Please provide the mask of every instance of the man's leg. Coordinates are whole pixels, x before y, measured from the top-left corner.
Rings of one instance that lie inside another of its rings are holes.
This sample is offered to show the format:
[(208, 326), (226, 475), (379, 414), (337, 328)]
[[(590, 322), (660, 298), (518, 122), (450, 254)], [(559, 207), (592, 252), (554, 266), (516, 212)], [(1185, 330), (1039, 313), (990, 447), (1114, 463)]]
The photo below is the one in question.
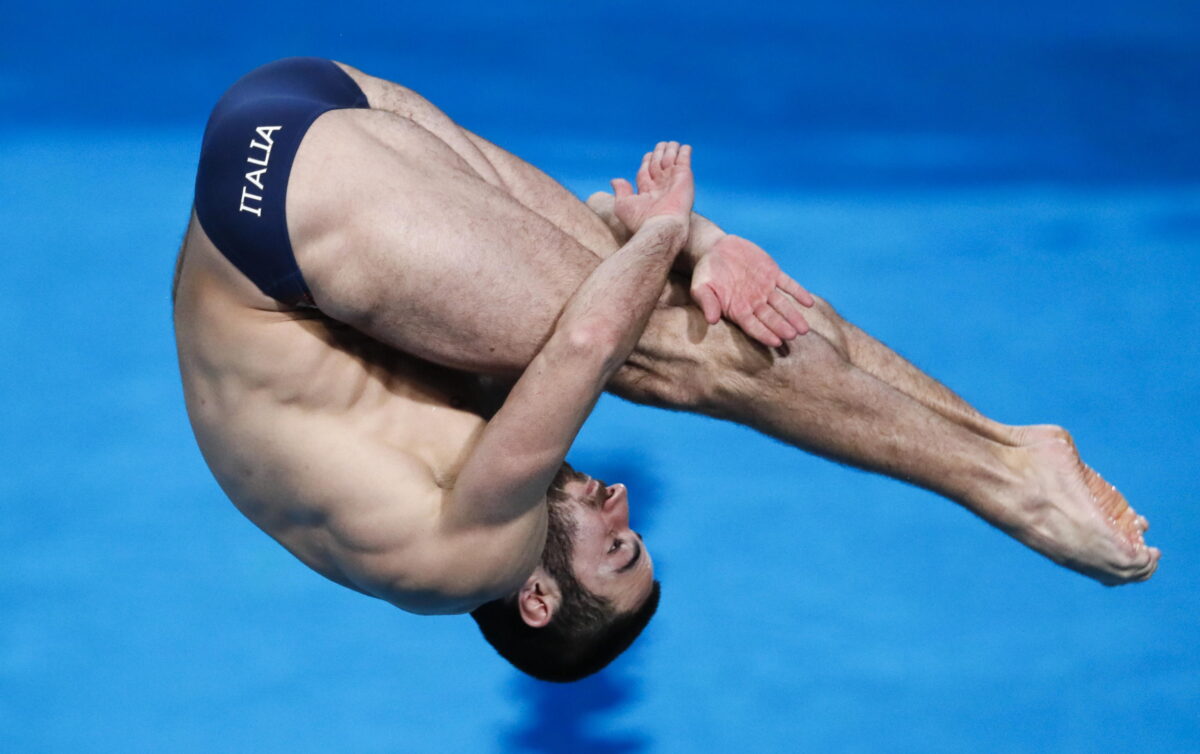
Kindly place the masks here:
[[(1050, 442), (1066, 444), (1074, 451), (1074, 442), (1069, 433), (1056, 425), (1038, 425), (1016, 426), (1004, 424), (985, 416), (948, 388), (851, 323), (841, 318), (827, 302), (818, 298), (817, 307), (824, 319), (826, 332), (834, 332), (843, 356), (857, 367), (879, 379), (945, 418), (995, 442), (1017, 447), (1033, 447)], [(1137, 515), (1111, 485), (1107, 485), (1091, 468), (1083, 463), (1082, 471), (1100, 506), (1124, 529), (1133, 537), (1146, 531), (1149, 525), (1145, 518)]]
[[(543, 194), (536, 188), (510, 191), (507, 179), (464, 132), (456, 132), (418, 108), (433, 107), (416, 97), (413, 119), (396, 112), (344, 111), (326, 114), (313, 126), (298, 155), (289, 190), (289, 222), (300, 263), (322, 309), (382, 341), (435, 362), (473, 371), (518, 372), (551, 328), (563, 302), (597, 262), (597, 257), (548, 218), (588, 210), (568, 195), (533, 211)], [(859, 333), (843, 327), (835, 316), (809, 317), (815, 331), (795, 341), (790, 356), (778, 359), (725, 323), (709, 327), (694, 307), (674, 307), (657, 310), (638, 349), (613, 384), (615, 391), (641, 402), (695, 410), (747, 424), (801, 448), (918, 484), (950, 497), (1049, 557), (1095, 578), (1115, 583), (1149, 576), (1157, 554), (1140, 546), (1140, 525), (1121, 497), (1082, 467), (1066, 439), (1055, 434), (1023, 445), (997, 441), (987, 421), (943, 388)], [(591, 222), (580, 214), (576, 229)]]
[[(1132, 511), (1121, 496), (1080, 461), (1068, 432), (1051, 425), (1016, 427), (994, 421), (843, 317), (820, 297), (809, 318), (815, 328), (811, 339), (794, 341), (791, 348), (803, 350), (793, 362), (773, 358), (767, 368), (752, 353), (764, 353), (728, 324), (708, 348), (692, 346), (695, 335), (710, 330), (693, 308), (659, 313), (626, 369), (613, 382), (614, 391), (641, 402), (694, 409), (750, 425), (787, 442), (819, 454), (919, 484), (958, 501), (988, 521), (1059, 562), (1110, 583), (1149, 575), (1157, 556), (1139, 548), (1147, 522)], [(556, 218), (571, 217), (564, 229), (599, 255), (606, 256), (617, 243), (596, 235), (588, 219), (569, 216), (579, 202), (562, 202), (561, 187), (528, 163), (471, 135), (501, 175), (518, 177), (521, 201), (536, 211), (554, 208)], [(672, 300), (687, 301), (686, 287), (678, 285)], [(732, 352), (743, 356), (724, 364)], [(573, 230), (586, 225), (586, 234)]]
[(883, 344), (843, 318), (825, 301), (819, 301), (818, 306), (839, 334), (846, 358), (853, 364), (950, 420), (993, 440), (1010, 444), (1020, 444), (1017, 438), (1016, 428), (989, 419), (944, 385), (930, 377)]
[[(837, 411), (832, 420), (849, 424), (813, 437), (805, 430), (831, 421), (821, 417), (821, 403), (793, 388), (779, 392), (779, 405), (803, 406), (810, 415), (792, 418), (771, 403), (764, 417), (747, 411), (747, 406), (762, 405), (757, 377), (750, 377), (749, 360), (727, 367), (736, 389), (703, 408), (700, 404), (702, 365), (691, 362), (695, 358), (712, 359), (731, 352), (731, 343), (704, 350), (665, 348), (650, 356), (656, 338), (676, 347), (681, 341), (663, 323), (680, 319), (660, 312), (627, 369), (614, 380), (613, 390), (634, 400), (671, 407), (688, 406), (752, 426), (796, 446), (867, 469), (905, 479), (955, 499), (990, 522), (1060, 562), (1066, 562), (1096, 578), (1106, 579), (1112, 567), (1152, 566), (1138, 550), (1148, 523), (1128, 506), (1123, 497), (1080, 461), (1068, 432), (1053, 425), (1010, 426), (984, 416), (954, 392), (839, 315), (827, 301), (819, 298), (809, 317), (818, 337), (793, 343), (793, 348), (805, 348), (805, 365), (829, 364), (817, 371), (827, 374), (850, 370), (847, 381), (833, 386), (844, 402), (852, 386), (858, 389), (857, 407), (891, 405), (899, 414), (857, 417), (867, 431), (853, 436), (854, 411)], [(522, 203), (546, 217), (598, 256), (610, 255), (619, 242), (600, 230), (594, 214), (539, 169), (472, 134), (467, 134)], [(1064, 553), (1064, 540), (1081, 536), (1068, 531), (1076, 525), (1054, 520), (1067, 514), (1044, 502), (1064, 495), (1057, 488), (1063, 474), (1072, 479), (1077, 516), (1092, 520), (1098, 510), (1105, 519), (1090, 521), (1101, 545), (1076, 544), (1077, 554)], [(913, 438), (926, 438), (920, 453), (903, 443), (897, 446), (873, 443), (883, 426), (897, 432), (907, 415), (915, 423), (908, 426)], [(636, 368), (638, 360), (671, 373), (670, 379), (655, 381), (648, 370)], [(1108, 565), (1086, 562), (1097, 548), (1108, 549)], [(953, 462), (954, 449), (972, 448), (965, 468)], [(694, 333), (708, 328), (693, 313), (685, 315)], [(1022, 472), (1014, 476), (994, 465), (997, 456)], [(996, 478), (1008, 481), (1010, 501), (1002, 502)], [(670, 300), (688, 302), (686, 286), (677, 286)], [(735, 328), (731, 328), (740, 349), (750, 345)], [(904, 397), (938, 416), (932, 420)], [(721, 375), (712, 374), (707, 384), (721, 384)], [(812, 385), (805, 378), (797, 386), (804, 391)], [(779, 366), (795, 375), (796, 367)]]
[[(681, 342), (668, 323), (679, 318), (660, 312), (627, 369), (616, 377), (612, 390), (635, 400), (671, 407), (689, 406), (755, 427), (790, 444), (864, 468), (911, 481), (959, 501), (985, 519), (1055, 559), (1102, 580), (1110, 580), (1110, 568), (1152, 568), (1157, 555), (1139, 550), (1148, 522), (1133, 511), (1120, 494), (1080, 461), (1069, 433), (1054, 425), (1010, 426), (986, 417), (954, 392), (839, 315), (827, 301), (818, 297), (814, 310), (808, 314), (818, 337), (794, 342), (793, 348), (806, 348), (805, 363), (810, 366), (831, 362), (817, 371), (827, 374), (849, 370), (848, 382), (833, 386), (844, 402), (852, 386), (858, 389), (857, 407), (891, 405), (899, 414), (857, 417), (868, 431), (856, 437), (843, 431), (853, 427), (854, 411), (838, 411), (833, 421), (851, 421), (849, 425), (813, 438), (806, 430), (830, 421), (820, 417), (820, 402), (812, 403), (794, 387), (778, 392), (779, 406), (803, 406), (810, 415), (796, 418), (770, 405), (763, 417), (746, 408), (762, 404), (756, 377), (751, 379), (745, 361), (728, 368), (724, 376), (737, 388), (704, 407), (697, 402), (705, 369), (691, 362), (699, 354), (711, 364), (734, 347), (729, 344), (688, 352), (681, 360), (679, 348), (666, 348), (649, 357), (656, 338), (678, 347)], [(520, 202), (548, 219), (598, 256), (608, 256), (621, 241), (600, 230), (596, 212), (589, 211), (555, 181), (527, 162), (468, 132), (469, 137)], [(1082, 535), (1069, 531), (1077, 524), (1054, 520), (1071, 515), (1044, 501), (1065, 496), (1076, 500), (1075, 516), (1083, 518), (1100, 545), (1077, 543), (1077, 555), (1064, 553), (1064, 541)], [(907, 427), (928, 440), (920, 453), (901, 443), (902, 458), (896, 458), (896, 447), (871, 443), (885, 426), (898, 431), (906, 417), (917, 423)], [(672, 373), (670, 380), (658, 380), (655, 390), (646, 390), (651, 373), (635, 365), (640, 360)], [(966, 467), (946, 460), (955, 458), (954, 449), (972, 448)], [(677, 286), (664, 300), (689, 302), (686, 286)], [(693, 312), (683, 315), (693, 332), (708, 328)], [(1098, 549), (1108, 549), (1108, 564), (1088, 563)], [(997, 456), (1018, 470), (1016, 477), (994, 464)], [(737, 329), (726, 325), (742, 349), (750, 344)], [(1008, 481), (1009, 502), (1004, 502), (996, 478)], [(938, 417), (932, 419), (903, 399), (909, 399)], [(1058, 490), (1064, 474), (1069, 480), (1066, 493)], [(721, 384), (721, 375), (712, 374), (707, 384)], [(774, 368), (796, 375), (796, 367), (780, 366)], [(612, 212), (603, 201), (600, 217)]]
[(947, 416), (855, 365), (844, 355), (839, 327), (816, 311), (807, 313), (813, 331), (791, 342), (788, 357), (776, 357), (725, 322), (710, 327), (694, 307), (660, 309), (613, 388), (615, 392), (641, 402), (691, 410), (742, 423), (810, 452), (916, 484), (949, 497), (1025, 544), (1064, 565), (1108, 584), (1148, 578), (1157, 562), (1158, 552), (1141, 544), (1145, 525), (1118, 493), (1080, 462), (1068, 435), (1058, 427), (1012, 428), (1001, 441)]

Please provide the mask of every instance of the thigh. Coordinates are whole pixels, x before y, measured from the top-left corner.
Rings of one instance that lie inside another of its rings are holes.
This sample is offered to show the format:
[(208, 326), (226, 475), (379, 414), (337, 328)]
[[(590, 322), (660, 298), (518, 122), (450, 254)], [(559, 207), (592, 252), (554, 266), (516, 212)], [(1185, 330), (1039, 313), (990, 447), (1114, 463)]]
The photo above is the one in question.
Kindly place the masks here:
[[(617, 242), (603, 221), (567, 189), (538, 168), (460, 126), (434, 105), (416, 92), (399, 84), (372, 76), (347, 65), (339, 64), (359, 85), (375, 108), (403, 116), (430, 132), (452, 149), (477, 173), (487, 181), (502, 188), (523, 205), (547, 220), (599, 257), (607, 257), (617, 249)], [(630, 155), (631, 167), (636, 165), (637, 155)]]
[[(606, 258), (616, 251), (619, 245), (612, 232), (601, 218), (563, 186), (538, 168), (475, 134), (464, 130), (467, 137), (495, 170), (505, 186), (519, 202), (547, 219), (599, 257)], [(630, 164), (635, 165), (639, 155), (630, 154)]]
[(513, 373), (523, 369), (547, 337), (565, 301), (598, 263), (597, 257), (567, 233), (484, 177), (442, 139), (409, 118), (381, 110), (336, 110), (323, 115), (312, 125), (298, 152), (289, 182), (287, 202), (288, 226), (296, 258), (317, 304), (325, 313), (399, 349), (443, 365), (476, 372)]

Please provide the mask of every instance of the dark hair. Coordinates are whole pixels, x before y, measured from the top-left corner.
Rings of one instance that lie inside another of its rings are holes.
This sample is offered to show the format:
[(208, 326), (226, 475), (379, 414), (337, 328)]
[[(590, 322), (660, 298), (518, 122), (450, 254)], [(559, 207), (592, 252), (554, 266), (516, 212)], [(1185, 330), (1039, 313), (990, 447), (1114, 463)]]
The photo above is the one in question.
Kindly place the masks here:
[(561, 600), (549, 623), (539, 629), (529, 625), (521, 618), (515, 594), (486, 603), (471, 612), (485, 639), (507, 660), (518, 669), (540, 680), (559, 682), (575, 681), (599, 671), (628, 648), (648, 623), (658, 607), (661, 589), (658, 581), (654, 581), (650, 595), (637, 610), (619, 615), (608, 600), (587, 590), (576, 578), (571, 564), (575, 529), (568, 510), (569, 500), (561, 486), (573, 471), (566, 464), (548, 493), (549, 523), (542, 564), (558, 584)]
[(570, 608), (565, 597), (551, 621), (540, 629), (530, 626), (521, 618), (514, 596), (486, 603), (471, 613), (486, 640), (507, 660), (518, 669), (540, 680), (564, 683), (579, 680), (602, 669), (627, 649), (642, 631), (656, 611), (660, 597), (660, 583), (655, 581), (650, 595), (635, 612), (617, 615), (607, 601), (583, 590), (584, 600), (599, 608), (598, 619), (575, 630), (567, 629), (568, 624), (577, 622), (568, 615)]

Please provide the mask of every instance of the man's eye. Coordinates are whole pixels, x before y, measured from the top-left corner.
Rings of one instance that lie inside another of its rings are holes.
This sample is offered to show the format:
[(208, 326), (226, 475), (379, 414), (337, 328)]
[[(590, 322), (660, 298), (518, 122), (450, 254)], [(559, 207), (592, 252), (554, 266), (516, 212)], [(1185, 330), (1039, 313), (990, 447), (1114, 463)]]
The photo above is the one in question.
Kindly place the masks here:
[(616, 552), (620, 547), (621, 543), (619, 539), (613, 540), (613, 542), (608, 551), (610, 554)]

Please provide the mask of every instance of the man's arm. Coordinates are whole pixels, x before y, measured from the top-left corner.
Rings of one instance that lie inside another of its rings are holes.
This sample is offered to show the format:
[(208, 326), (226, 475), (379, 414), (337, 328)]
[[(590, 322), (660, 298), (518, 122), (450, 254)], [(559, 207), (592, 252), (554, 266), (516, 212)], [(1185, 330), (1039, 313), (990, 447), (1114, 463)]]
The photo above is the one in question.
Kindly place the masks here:
[(456, 482), (453, 497), (453, 520), (470, 525), (501, 524), (521, 516), (540, 505), (569, 448), (610, 377), (625, 361), (645, 326), (686, 232), (683, 222), (654, 217), (628, 243), (597, 267), (568, 303), (553, 332), (486, 427)]
[[(716, 223), (693, 210), (689, 218), (688, 241), (675, 259), (674, 270), (685, 274), (692, 272), (699, 261), (719, 240), (727, 235)], [(593, 194), (586, 200), (587, 206), (602, 220), (619, 243), (626, 243), (632, 234), (622, 221), (614, 213), (614, 194), (601, 191)]]
[(641, 193), (623, 199), (643, 212), (644, 223), (624, 246), (598, 266), (568, 301), (551, 335), (485, 429), (457, 479), (446, 513), (448, 524), (467, 527), (502, 525), (533, 513), (540, 516), (547, 489), (583, 423), (612, 374), (621, 366), (638, 340), (655, 305), (676, 256), (686, 240), (692, 197), (690, 147), (661, 143), (654, 153), (656, 162)]

